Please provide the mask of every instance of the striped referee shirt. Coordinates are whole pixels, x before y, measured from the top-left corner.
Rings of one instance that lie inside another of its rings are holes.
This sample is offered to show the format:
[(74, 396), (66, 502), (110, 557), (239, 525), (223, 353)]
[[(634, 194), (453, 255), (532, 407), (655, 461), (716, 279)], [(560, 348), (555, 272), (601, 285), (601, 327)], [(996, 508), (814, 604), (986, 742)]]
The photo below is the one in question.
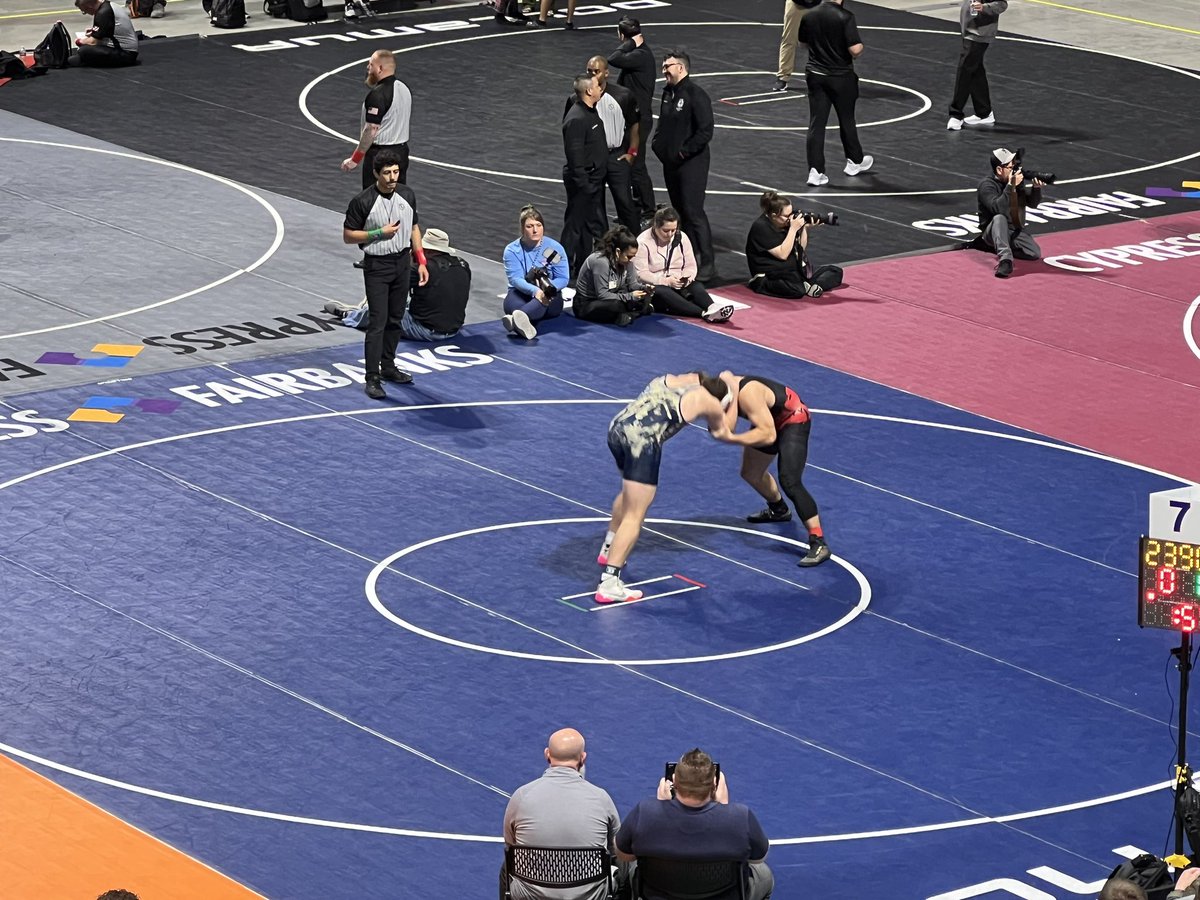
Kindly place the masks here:
[(371, 90), (364, 101), (361, 115), (360, 130), (368, 123), (379, 125), (373, 144), (388, 146), (408, 143), (410, 126), (412, 101), (410, 89), (392, 74), (380, 80)]
[(415, 193), (406, 185), (399, 183), (392, 194), (384, 196), (374, 184), (354, 197), (349, 204), (343, 226), (351, 230), (369, 230), (381, 228), (389, 224), (399, 222), (399, 227), (394, 237), (388, 240), (377, 240), (358, 245), (369, 256), (396, 256), (411, 248), (413, 226), (418, 222)]

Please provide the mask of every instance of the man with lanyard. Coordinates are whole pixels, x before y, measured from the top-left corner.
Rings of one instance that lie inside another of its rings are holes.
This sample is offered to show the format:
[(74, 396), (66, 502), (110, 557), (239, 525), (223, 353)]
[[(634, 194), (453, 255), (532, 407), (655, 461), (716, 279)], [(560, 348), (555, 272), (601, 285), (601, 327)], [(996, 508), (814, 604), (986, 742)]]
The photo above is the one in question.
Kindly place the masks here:
[(67, 58), (68, 66), (106, 67), (120, 67), (136, 65), (138, 61), (139, 40), (125, 6), (114, 7), (108, 0), (75, 0), (75, 5), (84, 15), (93, 15), (93, 24), (76, 42), (77, 49)]
[(650, 382), (641, 394), (611, 420), (608, 433), (608, 448), (622, 474), (622, 487), (614, 502), (609, 527), (597, 559), (603, 569), (594, 599), (599, 604), (640, 600), (643, 592), (627, 588), (621, 580), (621, 571), (637, 540), (648, 509), (656, 493), (663, 444), (690, 422), (705, 419), (711, 436), (718, 440), (733, 442), (726, 410), (733, 404), (732, 373), (711, 376), (701, 371), (677, 375), (663, 375)]
[(385, 399), (385, 395), (380, 378), (399, 384), (411, 384), (412, 376), (396, 367), (395, 357), (409, 294), (412, 258), (418, 263), (418, 285), (426, 285), (429, 277), (419, 228), (415, 194), (408, 186), (399, 183), (400, 161), (391, 151), (381, 151), (374, 160), (375, 183), (351, 199), (344, 221), (343, 240), (347, 244), (357, 243), (365, 253), (363, 272), (370, 322), (365, 338), (366, 394), (373, 399)]
[[(648, 147), (653, 123), (653, 98), (657, 75), (657, 69), (654, 53), (645, 41), (638, 19), (625, 16), (618, 23), (618, 35), (623, 43), (607, 58), (608, 65), (619, 70), (618, 84), (632, 92), (637, 102), (640, 113), (638, 140), (641, 148)], [(632, 171), (633, 195), (639, 207), (641, 221), (648, 219), (654, 214), (656, 206), (654, 191), (646, 166), (646, 157), (643, 153), (634, 156)]]
[(391, 151), (399, 162), (399, 184), (405, 184), (409, 158), (409, 136), (412, 100), (408, 87), (396, 78), (394, 54), (389, 50), (376, 50), (368, 61), (366, 84), (371, 88), (363, 103), (360, 140), (352, 154), (341, 163), (341, 171), (348, 172), (362, 164), (362, 187), (367, 190), (374, 182), (374, 157), (381, 151)]
[[(730, 442), (744, 445), (740, 475), (769, 503), (765, 509), (746, 518), (753, 523), (791, 521), (792, 515), (782, 493), (790, 498), (808, 531), (808, 552), (796, 563), (802, 567), (815, 566), (827, 560), (832, 554), (825, 540), (816, 503), (803, 484), (802, 478), (807, 459), (811, 421), (808, 409), (794, 390), (775, 381), (757, 375), (734, 376), (738, 386), (733, 404), (726, 413), (726, 424), (732, 429), (738, 416), (747, 419), (751, 427), (746, 431), (730, 436)], [(778, 459), (779, 484), (771, 474), (769, 468), (774, 457)]]
[[(640, 215), (633, 201), (632, 186), (632, 164), (639, 154), (640, 110), (636, 99), (632, 92), (609, 80), (609, 68), (606, 58), (597, 55), (587, 61), (587, 71), (596, 81), (602, 92), (595, 109), (603, 122), (608, 153), (605, 179), (613, 199), (618, 221), (636, 235), (640, 225)], [(567, 103), (566, 112), (580, 100), (573, 93)]]
[(707, 283), (717, 278), (710, 226), (704, 208), (710, 160), (709, 145), (715, 133), (711, 101), (707, 93), (690, 79), (690, 57), (680, 49), (667, 52), (662, 69), (667, 84), (663, 91), (658, 126), (653, 137), (653, 150), (662, 164), (670, 202), (680, 215), (682, 229), (692, 242), (699, 263), (698, 282)]
[(608, 156), (605, 126), (596, 108), (604, 93), (593, 75), (580, 75), (574, 79), (575, 103), (569, 105), (561, 127), (564, 144), (565, 163), (563, 169), (563, 180), (567, 198), (561, 242), (566, 251), (572, 277), (576, 274), (592, 251), (595, 240), (605, 232), (604, 188)]
[(806, 14), (800, 23), (797, 39), (809, 49), (806, 73), (810, 110), (807, 141), (807, 157), (810, 168), (807, 182), (811, 187), (827, 184), (829, 179), (825, 173), (825, 130), (831, 107), (837, 111), (841, 139), (847, 162), (844, 170), (847, 175), (856, 176), (871, 169), (873, 162), (872, 156), (865, 156), (857, 134), (855, 108), (859, 94), (858, 77), (855, 72), (853, 62), (864, 50), (853, 14), (843, 8), (843, 0), (825, 0), (819, 6)]

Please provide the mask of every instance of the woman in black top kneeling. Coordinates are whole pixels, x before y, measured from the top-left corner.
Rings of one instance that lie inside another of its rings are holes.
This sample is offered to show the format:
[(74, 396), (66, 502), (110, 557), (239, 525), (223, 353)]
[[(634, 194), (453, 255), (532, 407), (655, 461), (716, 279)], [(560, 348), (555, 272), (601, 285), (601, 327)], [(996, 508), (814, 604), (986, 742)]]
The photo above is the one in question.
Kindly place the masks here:
[(813, 271), (806, 254), (809, 228), (820, 226), (820, 222), (808, 220), (800, 213), (794, 211), (790, 198), (768, 190), (760, 199), (762, 214), (753, 222), (748, 235), (745, 249), (750, 275), (749, 287), (757, 293), (787, 298), (819, 297), (825, 291), (842, 285), (842, 268), (828, 264)]

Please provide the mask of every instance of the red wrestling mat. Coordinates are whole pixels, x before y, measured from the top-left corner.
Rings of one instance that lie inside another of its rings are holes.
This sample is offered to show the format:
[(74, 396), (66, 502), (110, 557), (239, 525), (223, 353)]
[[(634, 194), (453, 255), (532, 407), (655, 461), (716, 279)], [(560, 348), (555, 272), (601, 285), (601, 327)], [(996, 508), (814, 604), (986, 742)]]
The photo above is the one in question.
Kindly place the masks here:
[[(1191, 479), (1200, 481), (1200, 415), (1186, 411), (1200, 409), (1200, 327), (1192, 322), (1193, 307), (1200, 299), (1200, 212), (1037, 237), (1045, 258), (1037, 262), (1018, 262), (1012, 279), (993, 278), (994, 257), (977, 251), (949, 252), (863, 264), (846, 270), (846, 285), (816, 301), (786, 301), (760, 297), (740, 286), (718, 292), (751, 305), (721, 328), (747, 340), (1043, 434)], [(1170, 403), (1172, 435), (1151, 426), (1146, 411), (1155, 401)], [(836, 406), (836, 398), (805, 398), (817, 406)]]

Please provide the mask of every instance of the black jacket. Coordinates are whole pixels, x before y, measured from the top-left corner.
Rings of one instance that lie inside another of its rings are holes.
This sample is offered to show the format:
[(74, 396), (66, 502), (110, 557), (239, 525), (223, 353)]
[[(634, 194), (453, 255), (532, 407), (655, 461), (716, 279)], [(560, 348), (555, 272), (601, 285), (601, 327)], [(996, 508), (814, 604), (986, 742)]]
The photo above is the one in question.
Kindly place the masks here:
[(711, 101), (703, 89), (693, 83), (690, 77), (686, 77), (674, 87), (667, 85), (663, 91), (658, 124), (651, 144), (655, 154), (664, 165), (675, 165), (705, 152), (714, 134), (714, 124)]
[(568, 110), (562, 124), (566, 163), (563, 170), (564, 182), (570, 191), (592, 191), (602, 189), (606, 173), (608, 150), (603, 123), (595, 109), (578, 102)]

